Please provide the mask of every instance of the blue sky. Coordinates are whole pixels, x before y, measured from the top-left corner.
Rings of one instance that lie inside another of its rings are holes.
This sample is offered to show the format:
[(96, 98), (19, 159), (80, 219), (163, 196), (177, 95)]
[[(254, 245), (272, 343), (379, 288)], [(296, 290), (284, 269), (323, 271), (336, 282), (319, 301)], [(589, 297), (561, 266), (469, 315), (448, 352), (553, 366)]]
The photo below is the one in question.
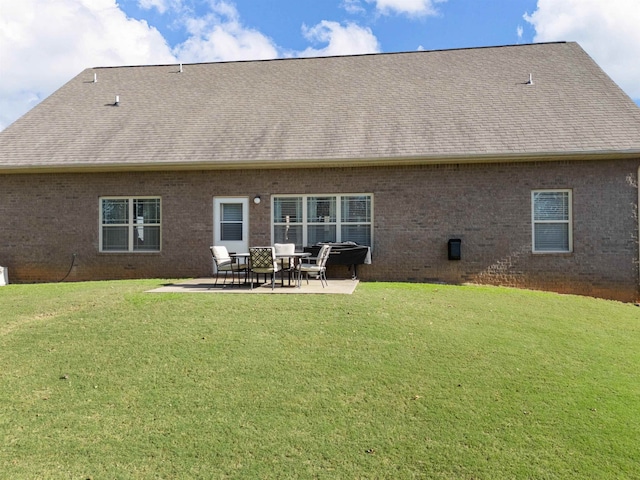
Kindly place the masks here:
[(4, 128), (84, 69), (97, 66), (208, 62), (273, 58), (464, 48), (550, 41), (577, 41), (636, 102), (640, 105), (640, 0), (268, 0), (0, 0), (0, 129)]
[[(348, 3), (338, 0), (275, 0), (267, 1), (237, 0), (233, 2), (245, 28), (259, 31), (270, 38), (285, 50), (304, 51), (310, 43), (303, 33), (303, 26), (312, 27), (323, 21), (333, 21), (345, 24), (349, 22), (371, 29), (379, 41), (381, 52), (411, 51), (422, 47), (428, 50), (522, 43), (531, 43), (536, 30), (522, 18), (525, 13), (533, 13), (536, 7), (536, 0), (479, 0), (451, 1), (434, 4), (435, 13), (431, 15), (398, 10), (383, 12), (376, 8), (376, 4), (364, 1)], [(168, 10), (161, 14), (156, 8), (144, 9), (138, 0), (120, 0), (119, 4), (126, 13), (135, 18), (147, 18), (150, 24), (156, 26), (172, 46), (186, 40), (186, 33), (171, 23), (170, 19), (175, 18), (176, 13)], [(208, 14), (207, 2), (188, 2), (196, 15), (201, 16)], [(518, 37), (518, 27), (522, 28), (522, 36)]]

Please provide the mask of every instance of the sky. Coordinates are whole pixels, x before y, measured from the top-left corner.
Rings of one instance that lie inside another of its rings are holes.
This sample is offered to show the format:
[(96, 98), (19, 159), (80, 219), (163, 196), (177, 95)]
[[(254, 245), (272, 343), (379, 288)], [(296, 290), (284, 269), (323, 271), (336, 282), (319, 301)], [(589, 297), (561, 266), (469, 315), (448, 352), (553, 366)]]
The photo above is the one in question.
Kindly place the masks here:
[(0, 0), (0, 131), (6, 127), (83, 70), (90, 67), (210, 62), (464, 48), (556, 41), (577, 41), (617, 84), (640, 106), (640, 0), (118, 0)]

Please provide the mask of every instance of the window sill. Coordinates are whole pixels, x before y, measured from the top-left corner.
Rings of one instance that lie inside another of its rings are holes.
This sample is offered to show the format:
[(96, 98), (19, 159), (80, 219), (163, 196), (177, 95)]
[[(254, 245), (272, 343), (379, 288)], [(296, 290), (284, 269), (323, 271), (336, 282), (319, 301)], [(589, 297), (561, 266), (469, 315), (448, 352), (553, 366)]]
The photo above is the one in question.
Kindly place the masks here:
[(572, 251), (532, 251), (531, 253), (536, 256), (541, 255), (564, 256), (572, 256), (574, 252)]
[(156, 255), (163, 253), (160, 251), (99, 251), (98, 254), (101, 255)]

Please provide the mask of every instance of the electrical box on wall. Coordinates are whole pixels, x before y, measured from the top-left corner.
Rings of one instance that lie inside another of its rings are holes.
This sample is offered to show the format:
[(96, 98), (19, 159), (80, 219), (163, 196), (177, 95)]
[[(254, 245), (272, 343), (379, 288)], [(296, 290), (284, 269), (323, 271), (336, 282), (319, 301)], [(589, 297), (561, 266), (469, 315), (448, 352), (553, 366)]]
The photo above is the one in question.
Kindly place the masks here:
[(448, 260), (461, 260), (461, 239), (448, 239)]

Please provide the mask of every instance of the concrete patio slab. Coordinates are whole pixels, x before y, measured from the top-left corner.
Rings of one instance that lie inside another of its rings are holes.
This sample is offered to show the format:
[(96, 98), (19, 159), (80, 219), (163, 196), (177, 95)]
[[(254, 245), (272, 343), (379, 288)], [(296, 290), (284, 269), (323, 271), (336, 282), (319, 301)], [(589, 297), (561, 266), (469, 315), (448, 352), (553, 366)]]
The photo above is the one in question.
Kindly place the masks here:
[(352, 294), (360, 281), (349, 279), (329, 279), (327, 286), (323, 288), (319, 280), (315, 279), (310, 279), (308, 284), (303, 279), (301, 288), (296, 288), (294, 285), (282, 287), (278, 281), (274, 289), (271, 288), (271, 284), (254, 284), (253, 291), (248, 284), (242, 285), (218, 282), (215, 286), (215, 278), (198, 278), (194, 279), (188, 279), (172, 284), (170, 284), (148, 291), (150, 293), (220, 293), (243, 294)]

